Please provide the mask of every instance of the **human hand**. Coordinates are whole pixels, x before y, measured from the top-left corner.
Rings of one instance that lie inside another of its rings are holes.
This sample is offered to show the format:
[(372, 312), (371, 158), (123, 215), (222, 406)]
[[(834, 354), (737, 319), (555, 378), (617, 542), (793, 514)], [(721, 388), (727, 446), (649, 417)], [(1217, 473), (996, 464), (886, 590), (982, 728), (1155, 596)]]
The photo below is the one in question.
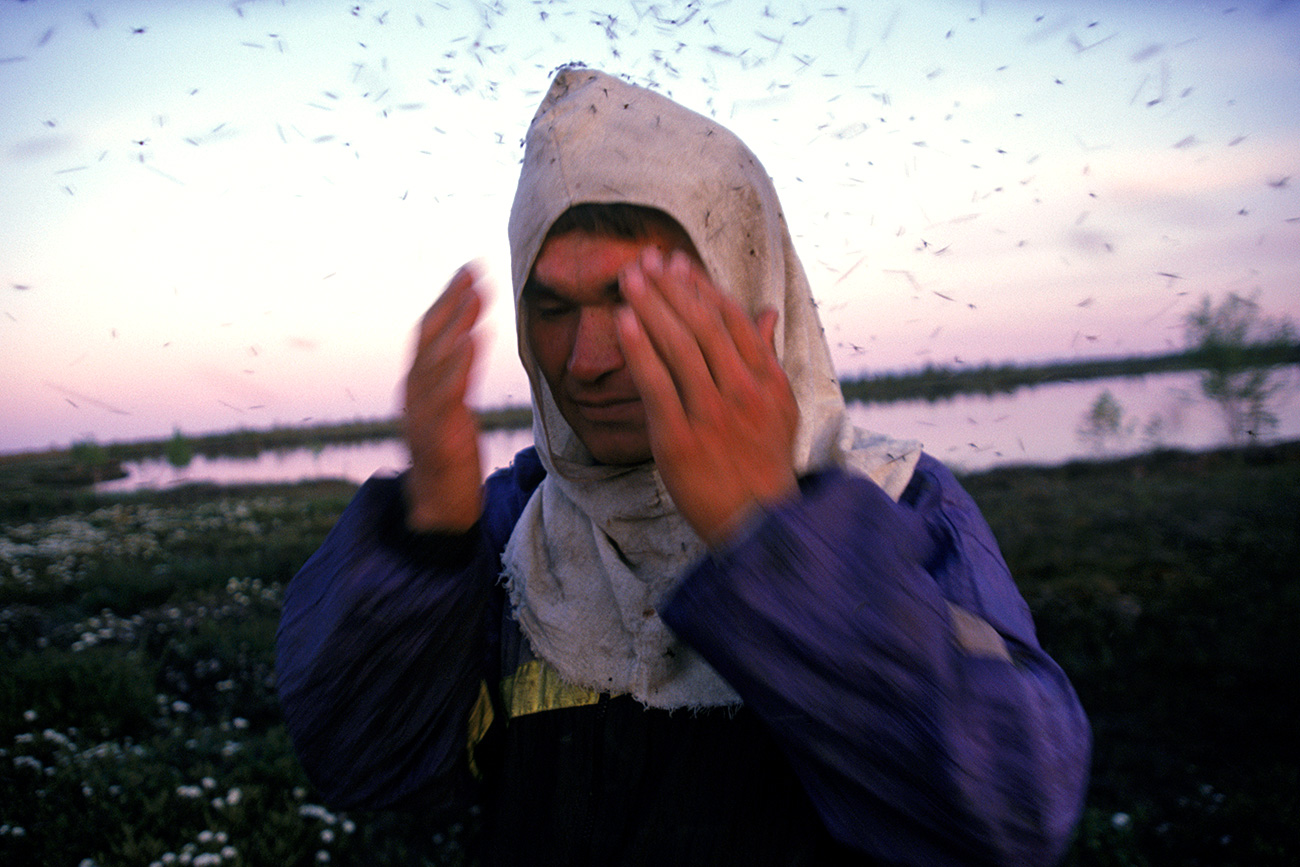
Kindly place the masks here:
[(422, 318), (413, 359), (405, 384), (404, 435), (413, 464), (406, 476), (407, 527), (415, 532), (466, 532), (480, 517), (482, 506), (478, 419), (464, 401), (477, 349), (471, 331), (482, 310), (484, 277), (472, 263), (462, 267)]
[(645, 407), (651, 449), (663, 481), (678, 508), (705, 543), (716, 548), (755, 510), (793, 495), (797, 488), (792, 453), (799, 412), (789, 382), (777, 359), (773, 343), (778, 312), (768, 309), (752, 322), (736, 302), (716, 290), (700, 265), (679, 250), (666, 261), (658, 250), (649, 247), (619, 275), (626, 306), (619, 311), (617, 327), (624, 355)]

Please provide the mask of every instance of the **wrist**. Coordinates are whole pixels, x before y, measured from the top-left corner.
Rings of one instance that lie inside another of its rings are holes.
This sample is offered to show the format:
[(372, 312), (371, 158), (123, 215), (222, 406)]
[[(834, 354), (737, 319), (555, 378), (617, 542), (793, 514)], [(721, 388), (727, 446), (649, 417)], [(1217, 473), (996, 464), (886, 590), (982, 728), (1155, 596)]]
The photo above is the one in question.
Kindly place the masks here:
[(459, 494), (436, 490), (436, 486), (421, 482), (416, 472), (408, 471), (404, 476), (401, 488), (404, 511), (404, 526), (409, 532), (419, 534), (458, 534), (467, 532), (478, 521), (481, 510), (481, 493), (477, 487), (471, 492), (463, 492)]
[(772, 486), (763, 494), (756, 493), (732, 511), (729, 516), (710, 529), (707, 535), (702, 537), (710, 549), (715, 551), (727, 548), (750, 536), (766, 519), (769, 513), (799, 496), (799, 488), (797, 480), (792, 472), (787, 483)]

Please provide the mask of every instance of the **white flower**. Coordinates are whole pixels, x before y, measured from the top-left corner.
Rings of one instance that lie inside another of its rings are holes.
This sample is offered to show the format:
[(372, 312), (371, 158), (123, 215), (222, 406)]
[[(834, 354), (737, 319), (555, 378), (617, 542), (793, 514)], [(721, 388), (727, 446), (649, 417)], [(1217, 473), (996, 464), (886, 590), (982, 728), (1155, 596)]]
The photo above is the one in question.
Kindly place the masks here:
[(1111, 823), (1114, 828), (1118, 830), (1123, 830), (1129, 827), (1131, 823), (1131, 817), (1128, 813), (1122, 812), (1117, 812), (1111, 816)]
[(42, 771), (44, 766), (42, 762), (34, 757), (25, 755), (22, 755), (13, 757), (13, 765), (16, 767), (29, 767), (38, 772)]
[(226, 795), (226, 803), (231, 806), (237, 805), (242, 800), (242, 791), (238, 788), (231, 788)]
[(299, 816), (315, 818), (329, 825), (334, 825), (337, 821), (337, 817), (323, 806), (311, 804), (305, 804), (299, 807)]
[(333, 830), (326, 828), (321, 831), (320, 838), (322, 842), (327, 844), (332, 842), (334, 839), (334, 834)]

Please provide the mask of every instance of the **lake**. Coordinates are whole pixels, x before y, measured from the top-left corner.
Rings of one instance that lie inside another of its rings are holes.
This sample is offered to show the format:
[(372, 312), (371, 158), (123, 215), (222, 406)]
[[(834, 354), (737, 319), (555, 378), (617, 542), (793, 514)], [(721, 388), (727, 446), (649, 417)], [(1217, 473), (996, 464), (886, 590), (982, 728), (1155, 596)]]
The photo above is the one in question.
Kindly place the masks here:
[[(850, 404), (849, 413), (856, 424), (900, 438), (920, 440), (926, 450), (958, 471), (975, 471), (1008, 464), (1054, 465), (1080, 458), (1121, 456), (1160, 446), (1200, 451), (1227, 444), (1226, 426), (1220, 409), (1201, 395), (1198, 373), (1178, 373), (1043, 385), (995, 396), (963, 395), (931, 403), (921, 400), (881, 404)], [(97, 489), (106, 492), (165, 487), (196, 482), (232, 483), (293, 481), (320, 478), (342, 478), (359, 482), (378, 472), (396, 473), (408, 464), (407, 453), (398, 440), (263, 452), (255, 458), (197, 457), (185, 468), (176, 468), (161, 459), (124, 463), (127, 477), (100, 485)], [(1293, 367), (1271, 407), (1280, 420), (1268, 441), (1300, 439), (1300, 385)], [(1108, 390), (1122, 411), (1118, 433), (1098, 444), (1086, 441), (1078, 435), (1099, 396)], [(491, 431), (483, 436), (482, 453), (486, 469), (507, 465), (516, 452), (532, 443), (531, 430)]]

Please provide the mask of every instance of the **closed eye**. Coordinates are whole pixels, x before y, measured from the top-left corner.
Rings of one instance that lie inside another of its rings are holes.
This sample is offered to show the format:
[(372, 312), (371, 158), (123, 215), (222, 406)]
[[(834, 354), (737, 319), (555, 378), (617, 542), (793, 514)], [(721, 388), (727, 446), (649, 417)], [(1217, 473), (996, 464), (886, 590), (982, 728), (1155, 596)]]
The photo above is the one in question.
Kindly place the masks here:
[[(578, 310), (584, 304), (561, 293), (534, 279), (530, 278), (525, 284), (522, 291), (522, 300), (529, 314), (547, 320), (562, 318)], [(604, 300), (599, 303), (609, 303), (618, 306), (624, 303), (618, 281), (612, 281), (603, 291)]]
[(556, 319), (564, 317), (576, 310), (576, 305), (569, 303), (558, 301), (548, 300), (530, 303), (527, 308), (533, 315), (544, 319)]
[(543, 284), (530, 278), (525, 284), (522, 291), (522, 299), (528, 312), (533, 315), (548, 319), (560, 317), (574, 309), (575, 305), (570, 301)]

